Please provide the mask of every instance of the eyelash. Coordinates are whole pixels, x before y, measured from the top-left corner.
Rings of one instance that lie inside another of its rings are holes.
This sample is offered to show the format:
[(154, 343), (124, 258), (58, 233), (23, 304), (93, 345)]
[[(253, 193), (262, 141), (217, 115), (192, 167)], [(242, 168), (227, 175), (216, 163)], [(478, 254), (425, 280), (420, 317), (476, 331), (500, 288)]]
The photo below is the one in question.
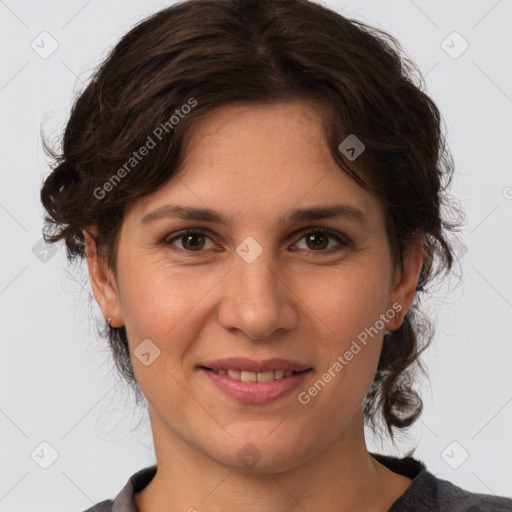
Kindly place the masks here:
[[(327, 250), (317, 250), (319, 251), (309, 250), (311, 252), (321, 254), (330, 254), (351, 246), (349, 239), (335, 231), (325, 228), (310, 228), (306, 231), (303, 231), (299, 240), (301, 240), (308, 235), (320, 233), (327, 235), (340, 243), (343, 247), (332, 248)], [(170, 239), (167, 235), (162, 242), (165, 246), (172, 246), (173, 242), (190, 234), (198, 234), (203, 235), (213, 241), (212, 237), (208, 235), (206, 231), (195, 229), (189, 229), (179, 232)], [(173, 250), (180, 252), (189, 256), (199, 256), (205, 250), (191, 251), (185, 249), (181, 249), (174, 246)]]

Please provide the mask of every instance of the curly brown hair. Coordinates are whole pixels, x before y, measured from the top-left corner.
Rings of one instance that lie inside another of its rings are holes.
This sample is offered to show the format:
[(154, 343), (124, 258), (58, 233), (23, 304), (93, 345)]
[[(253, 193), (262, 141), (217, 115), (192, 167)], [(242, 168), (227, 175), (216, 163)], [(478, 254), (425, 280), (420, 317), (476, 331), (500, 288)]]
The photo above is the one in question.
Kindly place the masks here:
[[(320, 108), (330, 151), (341, 170), (382, 201), (390, 250), (395, 266), (402, 265), (404, 249), (418, 232), (422, 234), (425, 258), (417, 287), (419, 293), (444, 270), (447, 274), (454, 264), (454, 254), (446, 234), (448, 230), (458, 230), (458, 223), (447, 219), (443, 208), (450, 207), (447, 191), (455, 165), (446, 144), (444, 123), (433, 100), (425, 93), (424, 79), (415, 64), (406, 56), (397, 40), (383, 31), (306, 0), (189, 0), (164, 9), (139, 23), (120, 40), (94, 74), (84, 91), (76, 98), (59, 150), (53, 150), (42, 140), (52, 160), (52, 171), (42, 185), (41, 199), (47, 213), (43, 232), (46, 242), (65, 241), (68, 261), (85, 255), (84, 229), (94, 225), (98, 249), (116, 276), (116, 256), (118, 237), (127, 205), (139, 198), (155, 192), (175, 176), (183, 165), (187, 139), (195, 120), (217, 108), (234, 102), (249, 104), (302, 100)], [(425, 373), (419, 358), (432, 339), (431, 323), (419, 310), (417, 295), (399, 330), (385, 333), (377, 373), (364, 402), (364, 421), (374, 430), (379, 426), (376, 418), (379, 411), (393, 440), (393, 428), (406, 429), (420, 416), (424, 404), (412, 384), (417, 366)], [(132, 368), (125, 326), (104, 329), (117, 367), (134, 392), (138, 404), (143, 398)], [(365, 144), (365, 151), (353, 162), (340, 151), (339, 144), (351, 133)], [(142, 159), (132, 160), (138, 149), (149, 145), (149, 139), (156, 143)]]

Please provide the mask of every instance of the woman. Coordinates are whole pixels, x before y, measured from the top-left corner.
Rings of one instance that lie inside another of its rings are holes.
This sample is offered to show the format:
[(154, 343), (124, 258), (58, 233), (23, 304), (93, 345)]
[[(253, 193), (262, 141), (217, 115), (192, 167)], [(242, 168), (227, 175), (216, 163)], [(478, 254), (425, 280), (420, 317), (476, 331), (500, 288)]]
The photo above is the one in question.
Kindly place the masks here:
[(458, 226), (444, 218), (443, 207), (453, 168), (436, 106), (414, 81), (416, 69), (391, 36), (305, 0), (190, 0), (165, 9), (135, 27), (119, 42), (76, 102), (65, 132), (62, 154), (54, 154), (55, 165), (40, 194), (47, 213), (47, 242), (65, 241), (70, 259), (85, 256), (95, 297), (108, 325), (108, 338), (118, 369), (132, 386), (138, 402), (147, 401), (158, 464), (135, 473), (115, 499), (96, 504), (90, 511), (138, 512), (182, 510), (318, 511), (512, 510), (512, 499), (468, 492), (431, 474), (422, 462), (410, 456), (401, 459), (367, 452), (363, 427), (365, 423), (378, 433), (382, 419), (388, 436), (415, 423), (423, 404), (412, 383), (419, 356), (428, 344), (418, 317), (417, 297), (433, 278), (452, 267), (453, 255), (446, 234)]

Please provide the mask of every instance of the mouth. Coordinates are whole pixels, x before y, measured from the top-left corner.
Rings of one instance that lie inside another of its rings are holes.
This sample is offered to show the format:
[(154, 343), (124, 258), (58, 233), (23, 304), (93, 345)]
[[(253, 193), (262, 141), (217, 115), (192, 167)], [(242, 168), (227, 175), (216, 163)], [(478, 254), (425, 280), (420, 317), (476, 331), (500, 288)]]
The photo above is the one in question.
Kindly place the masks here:
[(226, 395), (237, 402), (245, 404), (262, 404), (277, 400), (291, 394), (297, 387), (304, 385), (308, 375), (314, 371), (312, 367), (294, 361), (282, 359), (275, 359), (259, 361), (242, 358), (229, 358), (216, 361), (206, 362), (197, 368), (207, 377), (209, 382), (213, 384), (215, 389), (222, 391)]
[(310, 371), (312, 368), (300, 371), (286, 370), (284, 369), (270, 370), (258, 372), (236, 369), (222, 369), (224, 368), (215, 369), (202, 366), (199, 368), (201, 368), (219, 375), (227, 376), (235, 380), (245, 382), (272, 382), (276, 380), (279, 380), (290, 377), (293, 375)]

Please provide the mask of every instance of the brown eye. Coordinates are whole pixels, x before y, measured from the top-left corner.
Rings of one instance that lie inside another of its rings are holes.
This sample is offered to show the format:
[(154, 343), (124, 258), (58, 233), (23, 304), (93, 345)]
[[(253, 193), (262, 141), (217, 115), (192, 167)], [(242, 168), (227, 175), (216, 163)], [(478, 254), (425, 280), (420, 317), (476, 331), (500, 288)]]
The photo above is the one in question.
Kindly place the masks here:
[(325, 249), (329, 242), (328, 236), (323, 233), (314, 233), (306, 235), (305, 240), (309, 247), (313, 249)]
[[(166, 240), (165, 243), (169, 245), (173, 245), (182, 250), (188, 252), (202, 252), (202, 249), (204, 249), (208, 239), (213, 243), (210, 237), (199, 231), (189, 231), (184, 231), (171, 238)], [(179, 242), (180, 245), (175, 245), (175, 241)]]
[(192, 250), (201, 249), (205, 243), (205, 239), (203, 235), (195, 234), (190, 234), (182, 237), (182, 243), (183, 247), (187, 250)]
[[(329, 253), (331, 249), (336, 251), (350, 246), (350, 242), (341, 235), (336, 232), (330, 230), (317, 228), (306, 233), (302, 237), (305, 241), (305, 250), (309, 250), (315, 252), (324, 252)], [(337, 241), (339, 246), (329, 246), (330, 239)]]

